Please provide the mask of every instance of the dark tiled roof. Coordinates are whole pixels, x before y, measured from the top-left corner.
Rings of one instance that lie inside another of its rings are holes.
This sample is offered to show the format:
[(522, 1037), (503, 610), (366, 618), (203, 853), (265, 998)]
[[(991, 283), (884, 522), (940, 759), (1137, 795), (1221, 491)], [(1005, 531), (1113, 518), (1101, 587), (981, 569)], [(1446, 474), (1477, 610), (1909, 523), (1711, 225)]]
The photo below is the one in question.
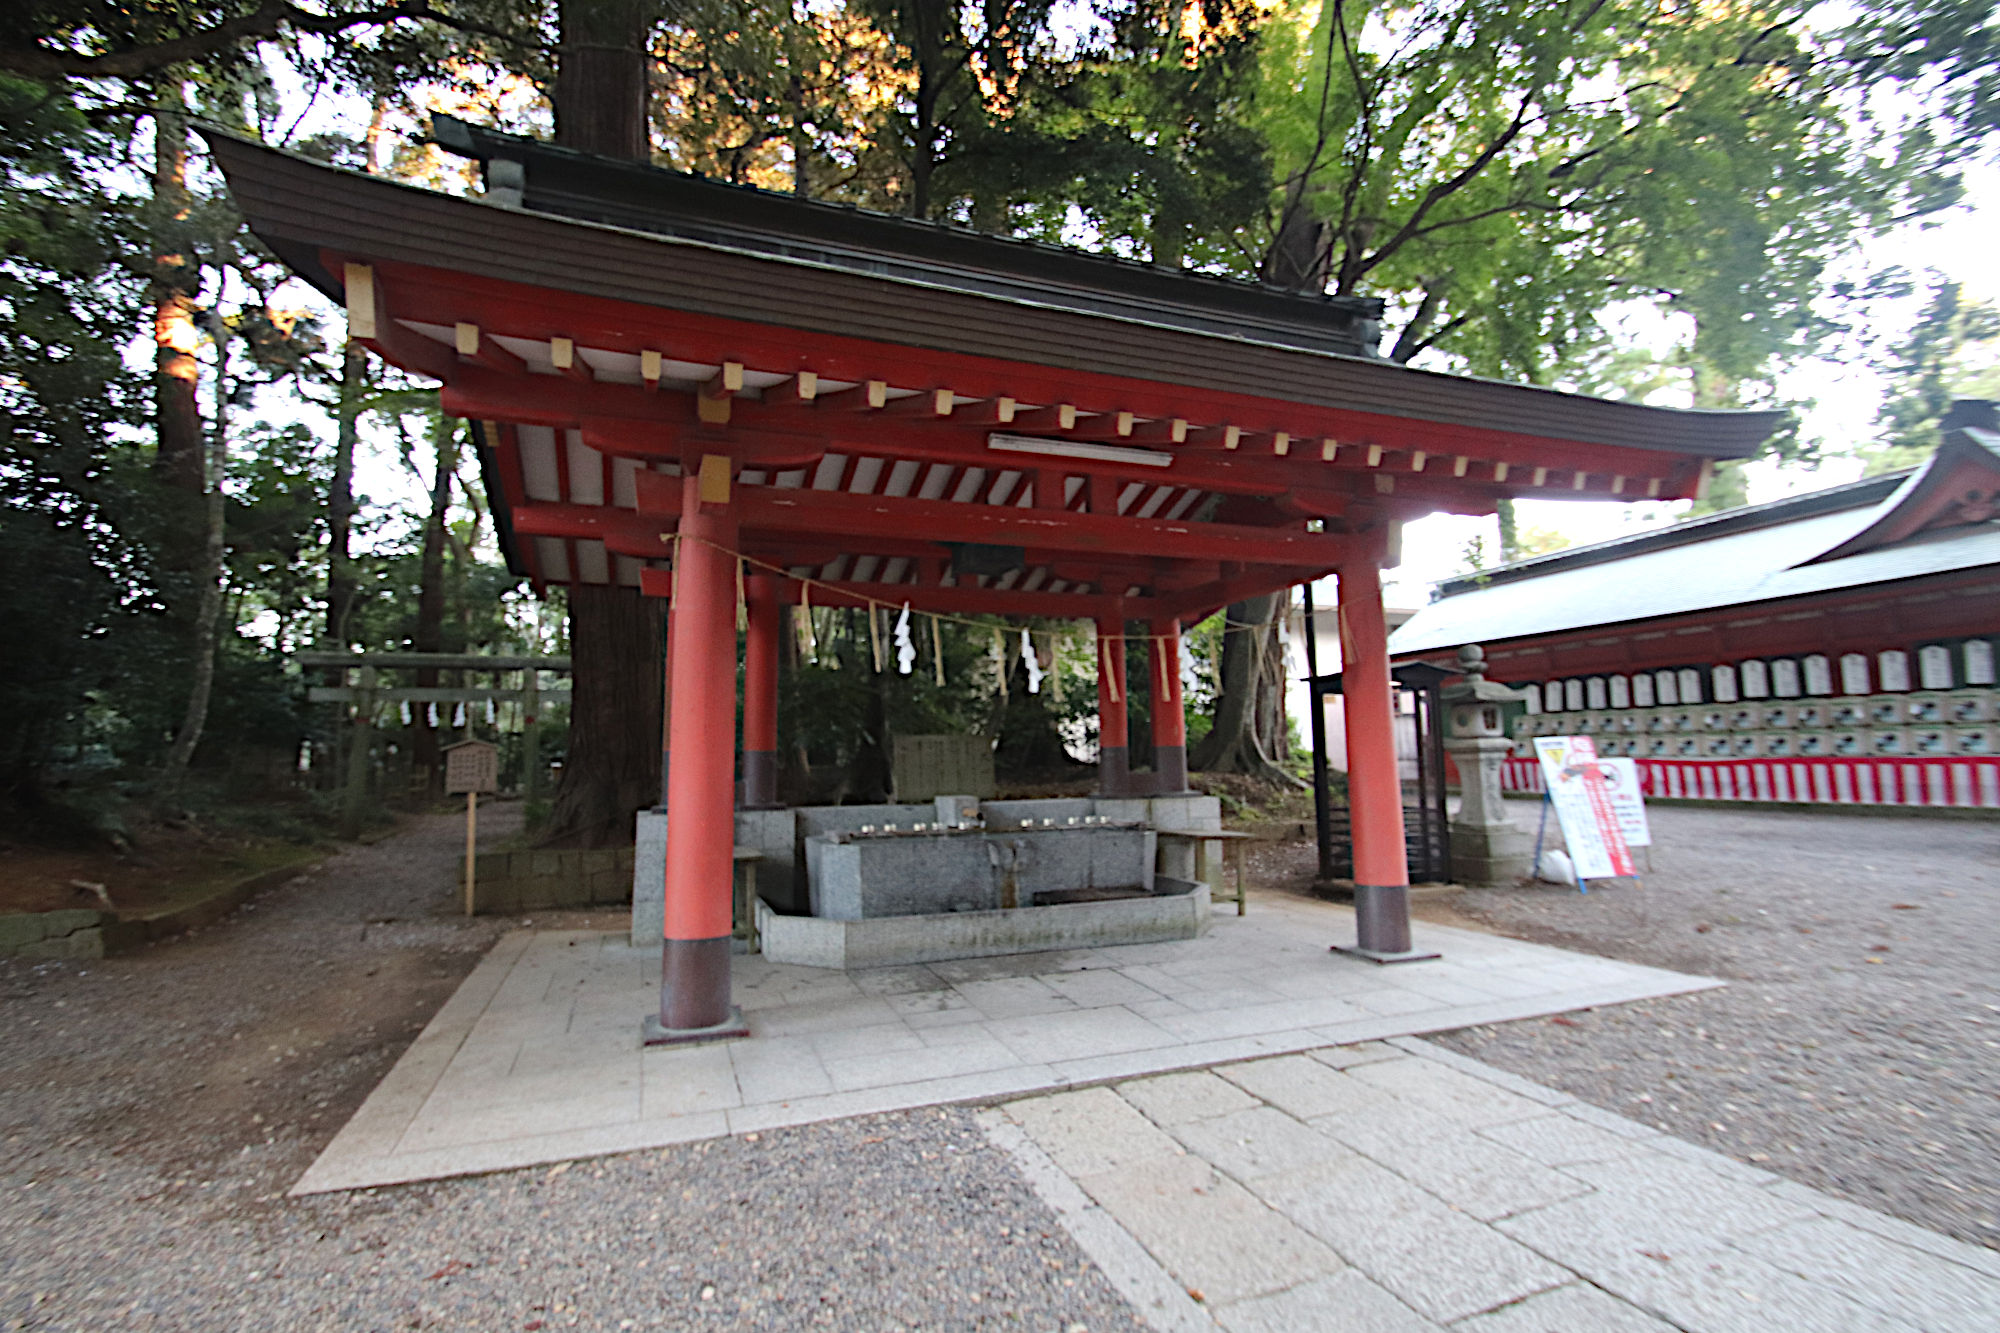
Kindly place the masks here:
[(1383, 302), (1295, 293), (1232, 278), (1162, 268), (1115, 257), (734, 184), (690, 173), (602, 157), (440, 116), (431, 122), (434, 143), (489, 166), (496, 161), (519, 163), (525, 178), (524, 206), (530, 210), (963, 291), (1135, 318), (1163, 326), (1257, 337), (1260, 341), (1351, 355), (1374, 355)]

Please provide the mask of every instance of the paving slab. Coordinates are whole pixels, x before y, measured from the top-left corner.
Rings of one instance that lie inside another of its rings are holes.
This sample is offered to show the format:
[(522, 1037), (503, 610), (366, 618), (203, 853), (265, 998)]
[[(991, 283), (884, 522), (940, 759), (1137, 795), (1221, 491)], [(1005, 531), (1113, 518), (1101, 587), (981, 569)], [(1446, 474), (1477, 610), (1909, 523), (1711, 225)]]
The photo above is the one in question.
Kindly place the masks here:
[[(755, 954), (734, 960), (733, 988), (752, 1033), (713, 1054), (679, 1061), (640, 1049), (640, 1021), (653, 1006), (659, 956), (615, 933), (518, 931), (505, 935), (296, 1186), (296, 1193), (385, 1185), (453, 1173), (555, 1162), (607, 1149), (684, 1142), (697, 1132), (806, 1123), (834, 1115), (1008, 1096), (1303, 1052), (1710, 988), (1720, 982), (1420, 922), (1416, 943), (1443, 954), (1442, 963), (1383, 968), (1327, 949), (1354, 936), (1351, 909), (1258, 895), (1248, 916), (1218, 916), (1204, 937), (1162, 944), (1073, 950), (847, 972), (771, 963)], [(1352, 1057), (1352, 1073), (1299, 1055), (1298, 1095), (1274, 1103), (1295, 1116), (1327, 1115), (1389, 1094), (1359, 1080), (1366, 1066), (1392, 1064), (1371, 1047)], [(1321, 1100), (1304, 1110), (1322, 1074)], [(1449, 1109), (1451, 1086), (1433, 1091)]]
[[(2000, 1265), (1986, 1252), (1681, 1142), (1414, 1039), (1232, 1063), (1002, 1106), (981, 1122), (1016, 1155), (1033, 1186), (1154, 1329), (1216, 1327), (1238, 1333), (1326, 1329), (1349, 1333), (1773, 1333), (1989, 1333), (2000, 1326)], [(1160, 1297), (1176, 1284), (1201, 1294), (1197, 1307)]]
[(1442, 1326), (1423, 1318), (1355, 1270), (1350, 1269), (1259, 1298), (1236, 1303), (1216, 1311), (1217, 1322), (1231, 1333), (1298, 1333), (1302, 1330), (1338, 1330), (1342, 1333), (1433, 1333)]
[(1166, 1155), (1143, 1158), (1080, 1181), (1087, 1194), (1139, 1240), (1182, 1286), (1210, 1304), (1219, 1305), (1281, 1291), (1306, 1279), (1339, 1271), (1345, 1264), (1329, 1247), (1198, 1157)]
[(1593, 1286), (1579, 1283), (1550, 1290), (1513, 1304), (1452, 1324), (1453, 1333), (1678, 1333), (1676, 1327)]

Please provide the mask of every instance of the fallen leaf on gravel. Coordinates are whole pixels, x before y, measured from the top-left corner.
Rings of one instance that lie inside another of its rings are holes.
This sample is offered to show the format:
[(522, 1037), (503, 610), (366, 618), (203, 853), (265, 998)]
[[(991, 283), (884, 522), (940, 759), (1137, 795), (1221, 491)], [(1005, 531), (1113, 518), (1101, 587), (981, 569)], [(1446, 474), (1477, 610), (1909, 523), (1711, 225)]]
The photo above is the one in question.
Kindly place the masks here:
[(569, 1170), (573, 1164), (569, 1162), (564, 1162), (553, 1167), (545, 1176), (545, 1181), (554, 1179)]
[(1576, 1021), (1560, 1015), (1551, 1018), (1550, 1022), (1554, 1024), (1572, 1028), (1580, 1026)]
[(1199, 1288), (1188, 1288), (1187, 1291), (1189, 1296), (1195, 1301), (1205, 1303), (1205, 1295)]
[(1864, 962), (1868, 964), (1881, 964), (1884, 960), (1879, 957), (1872, 956), (1864, 958)]
[(1707, 933), (1711, 931), (1712, 927), (1707, 923), (1700, 923), (1695, 925), (1693, 929), (1697, 933)]
[(1919, 905), (1910, 903), (1899, 903), (1891, 904), (1891, 910), (1920, 910)]
[(524, 1324), (523, 1328), (531, 1333), (536, 1330), (542, 1330), (545, 1326), (544, 1321), (538, 1319), (528, 1321)]
[(1644, 1256), (1663, 1263), (1671, 1262), (1671, 1256), (1662, 1252), (1651, 1250), (1643, 1250), (1639, 1252)]
[(439, 1269), (428, 1276), (427, 1281), (435, 1281), (467, 1271), (471, 1268), (470, 1264), (460, 1260), (452, 1259)]

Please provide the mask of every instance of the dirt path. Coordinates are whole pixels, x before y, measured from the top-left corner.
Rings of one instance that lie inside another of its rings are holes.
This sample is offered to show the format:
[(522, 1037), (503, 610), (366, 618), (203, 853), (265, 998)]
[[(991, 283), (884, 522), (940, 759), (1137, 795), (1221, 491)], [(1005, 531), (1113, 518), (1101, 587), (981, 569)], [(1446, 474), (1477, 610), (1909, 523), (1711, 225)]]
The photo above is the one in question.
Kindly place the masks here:
[[(128, 956), (84, 964), (0, 962), (0, 1329), (496, 1329), (666, 1327), (744, 1328), (1035, 1327), (1129, 1328), (1130, 1313), (962, 1111), (925, 1111), (697, 1145), (577, 1166), (299, 1201), (283, 1195), (510, 921), (467, 920), (454, 912), (463, 823), (449, 815), (411, 821), (392, 839), (343, 852), (317, 871), (267, 893), (211, 929)], [(486, 840), (509, 837), (519, 807), (502, 805), (481, 822)], [(550, 915), (535, 924), (583, 924)]]

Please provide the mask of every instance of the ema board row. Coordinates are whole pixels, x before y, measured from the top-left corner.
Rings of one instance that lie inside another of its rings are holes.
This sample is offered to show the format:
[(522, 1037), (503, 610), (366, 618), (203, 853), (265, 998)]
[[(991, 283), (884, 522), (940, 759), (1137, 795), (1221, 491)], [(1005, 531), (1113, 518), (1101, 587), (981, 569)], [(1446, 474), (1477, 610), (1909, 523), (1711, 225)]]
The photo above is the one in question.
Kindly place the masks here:
[(1750, 659), (1741, 662), (1513, 683), (1524, 692), (1529, 714), (1682, 707), (1750, 701), (1849, 698), (1879, 694), (1991, 692), (1996, 683), (1993, 640), (1983, 638), (1920, 646), (1913, 654), (1902, 649), (1840, 655), (1813, 654), (1798, 658)]
[[(1597, 739), (1598, 753), (1610, 757), (1710, 760), (1831, 756), (1858, 757), (1990, 756), (2000, 752), (2000, 728), (1989, 726), (1936, 726), (1928, 727), (1877, 727), (1820, 731), (1746, 732), (1636, 736), (1612, 735)], [(1532, 736), (1516, 736), (1513, 754), (1518, 758), (1533, 758)], [(1583, 734), (1572, 731), (1539, 734)]]

